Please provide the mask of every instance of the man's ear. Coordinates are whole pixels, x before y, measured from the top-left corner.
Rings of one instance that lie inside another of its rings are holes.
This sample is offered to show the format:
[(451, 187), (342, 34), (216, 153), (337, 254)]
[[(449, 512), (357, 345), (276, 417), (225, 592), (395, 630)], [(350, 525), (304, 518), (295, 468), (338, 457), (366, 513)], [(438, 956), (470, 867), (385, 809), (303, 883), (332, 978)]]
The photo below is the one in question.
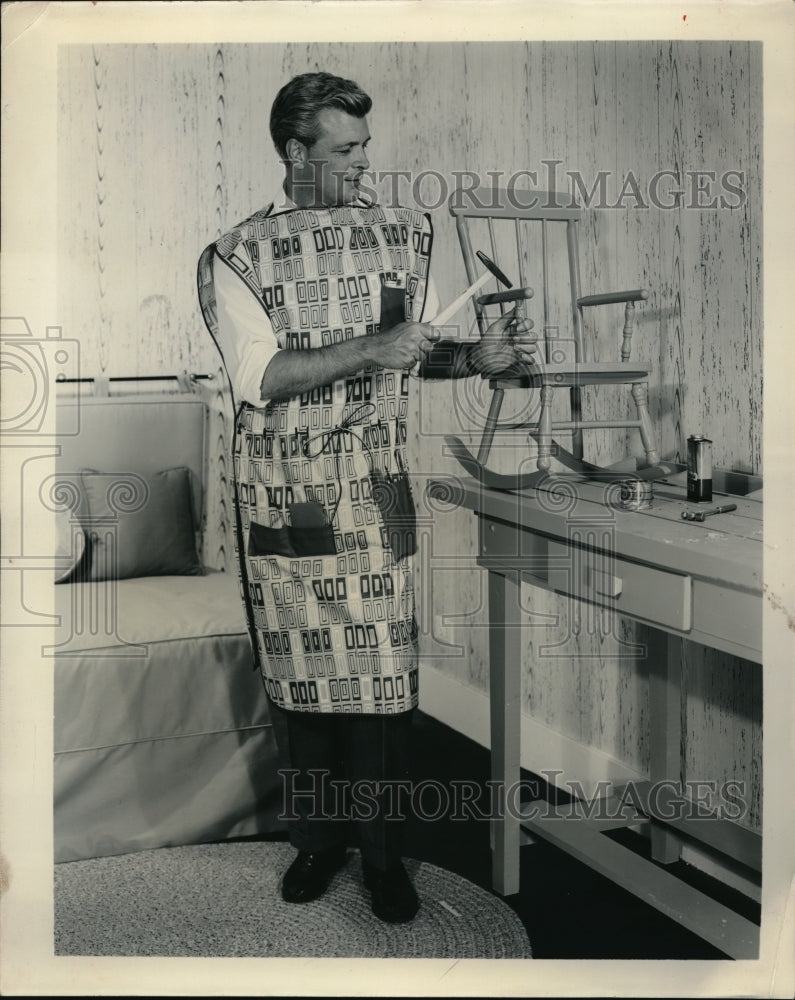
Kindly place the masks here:
[(292, 163), (302, 166), (306, 164), (308, 156), (308, 149), (304, 144), (295, 138), (291, 138), (287, 142), (285, 147), (288, 159)]

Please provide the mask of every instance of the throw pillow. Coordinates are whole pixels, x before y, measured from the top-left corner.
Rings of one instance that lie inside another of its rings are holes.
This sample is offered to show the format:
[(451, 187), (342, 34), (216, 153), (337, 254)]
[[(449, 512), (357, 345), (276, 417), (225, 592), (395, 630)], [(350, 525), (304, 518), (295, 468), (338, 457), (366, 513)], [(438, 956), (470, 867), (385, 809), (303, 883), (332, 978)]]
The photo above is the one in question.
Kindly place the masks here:
[(89, 525), (87, 529), (90, 548), (86, 579), (92, 581), (166, 575), (199, 575), (204, 572), (197, 552), (191, 501), (190, 474), (187, 468), (182, 467), (162, 471), (146, 479), (136, 475), (86, 471), (81, 474), (88, 507)]
[(84, 530), (72, 510), (61, 510), (56, 513), (56, 562), (54, 575), (56, 584), (70, 582), (73, 574), (79, 565), (86, 550), (86, 540)]

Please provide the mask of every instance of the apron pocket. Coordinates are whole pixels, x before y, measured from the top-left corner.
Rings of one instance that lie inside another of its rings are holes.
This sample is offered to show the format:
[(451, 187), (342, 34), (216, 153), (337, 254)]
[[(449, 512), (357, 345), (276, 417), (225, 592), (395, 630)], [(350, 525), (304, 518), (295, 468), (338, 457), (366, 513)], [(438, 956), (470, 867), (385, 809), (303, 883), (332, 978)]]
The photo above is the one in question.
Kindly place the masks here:
[(283, 526), (276, 529), (251, 522), (247, 550), (248, 556), (262, 556), (277, 555), (293, 558), (307, 556), (324, 556), (337, 554), (332, 525), (312, 526)]
[(293, 526), (287, 529), (294, 548), (295, 554), (299, 556), (315, 556), (336, 555), (337, 551), (335, 543), (333, 527), (328, 525), (314, 527), (302, 526)]
[(388, 537), (388, 541), (396, 562), (415, 553), (417, 549), (416, 536), (416, 514), (410, 487), (408, 475), (404, 472), (394, 476), (386, 476), (378, 470), (371, 472), (372, 494), (381, 514)]
[(333, 529), (323, 506), (315, 501), (293, 502), (288, 505), (291, 524), (288, 529), (296, 554), (300, 556), (320, 556), (337, 554)]
[(396, 287), (382, 283), (381, 292), (379, 331), (385, 333), (406, 320), (406, 288)]
[(247, 553), (250, 556), (282, 555), (288, 557), (292, 557), (296, 555), (290, 536), (288, 527), (272, 528), (251, 522), (248, 540)]

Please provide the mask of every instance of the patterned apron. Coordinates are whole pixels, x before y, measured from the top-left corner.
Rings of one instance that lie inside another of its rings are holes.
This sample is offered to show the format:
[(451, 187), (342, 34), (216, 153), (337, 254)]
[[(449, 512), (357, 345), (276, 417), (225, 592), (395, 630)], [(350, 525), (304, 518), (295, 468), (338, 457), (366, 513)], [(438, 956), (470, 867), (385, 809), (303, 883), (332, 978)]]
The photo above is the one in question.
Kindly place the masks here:
[[(253, 646), (270, 699), (292, 711), (393, 714), (415, 707), (418, 700), (417, 637), (413, 591), (414, 513), (405, 455), (408, 374), (373, 366), (295, 398), (273, 401), (259, 409), (244, 402), (237, 411), (234, 448), (236, 539), (241, 583)], [(212, 267), (230, 266), (245, 281), (266, 311), (281, 349), (308, 350), (375, 333), (405, 319), (419, 320), (424, 304), (432, 238), (430, 219), (413, 209), (345, 206), (319, 210), (298, 209), (274, 214), (258, 212), (205, 250), (199, 265), (199, 293), (205, 320), (214, 337), (217, 327)]]

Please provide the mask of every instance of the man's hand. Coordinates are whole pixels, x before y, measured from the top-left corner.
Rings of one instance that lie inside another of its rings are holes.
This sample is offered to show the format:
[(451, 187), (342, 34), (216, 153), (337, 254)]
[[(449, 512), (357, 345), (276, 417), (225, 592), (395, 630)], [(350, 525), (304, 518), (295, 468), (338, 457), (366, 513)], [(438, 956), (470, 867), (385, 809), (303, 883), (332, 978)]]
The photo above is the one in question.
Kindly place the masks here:
[(440, 331), (427, 323), (403, 322), (384, 332), (377, 335), (378, 342), (376, 363), (385, 368), (392, 369), (409, 369), (433, 348), (434, 343), (440, 339)]
[(538, 340), (531, 332), (533, 321), (524, 319), (517, 320), (515, 308), (506, 313), (488, 327), (480, 342), (470, 350), (470, 365), (481, 374), (490, 377), (495, 377), (510, 368), (515, 367), (517, 363), (533, 364), (538, 348)]

